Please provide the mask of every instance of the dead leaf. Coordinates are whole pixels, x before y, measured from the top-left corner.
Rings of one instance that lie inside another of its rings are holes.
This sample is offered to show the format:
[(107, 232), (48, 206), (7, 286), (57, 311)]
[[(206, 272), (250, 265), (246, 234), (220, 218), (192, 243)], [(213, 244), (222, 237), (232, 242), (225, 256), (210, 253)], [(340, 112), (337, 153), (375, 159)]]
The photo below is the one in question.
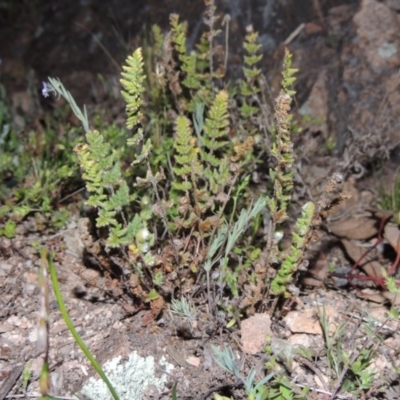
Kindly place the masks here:
[(391, 292), (386, 291), (382, 293), (385, 299), (389, 300), (389, 301), (392, 305), (393, 306), (399, 306), (400, 304), (400, 295), (395, 293), (391, 293)]
[(315, 278), (310, 277), (306, 277), (302, 279), (302, 283), (304, 286), (311, 287), (322, 287), (323, 285), (323, 281), (320, 280)]
[(395, 250), (397, 249), (398, 241), (399, 241), (400, 231), (397, 225), (393, 223), (389, 223), (385, 226), (384, 233), (384, 237)]
[(165, 303), (164, 299), (161, 296), (156, 299), (152, 301), (150, 305), (153, 316), (155, 319), (160, 314), (164, 307)]
[(382, 292), (377, 292), (379, 291), (368, 289), (366, 289), (361, 291), (357, 291), (357, 296), (375, 303), (381, 304), (386, 303), (387, 299), (385, 297)]
[[(383, 267), (376, 259), (377, 255), (376, 253), (376, 248), (363, 258), (359, 265), (365, 272), (368, 276), (375, 277), (382, 277), (382, 272)], [(356, 263), (369, 249), (365, 247), (362, 247), (351, 241), (342, 238), (342, 242), (349, 257)]]
[(208, 219), (199, 222), (199, 228), (200, 232), (205, 232), (209, 231), (212, 227), (211, 223), (209, 218), (206, 218)]

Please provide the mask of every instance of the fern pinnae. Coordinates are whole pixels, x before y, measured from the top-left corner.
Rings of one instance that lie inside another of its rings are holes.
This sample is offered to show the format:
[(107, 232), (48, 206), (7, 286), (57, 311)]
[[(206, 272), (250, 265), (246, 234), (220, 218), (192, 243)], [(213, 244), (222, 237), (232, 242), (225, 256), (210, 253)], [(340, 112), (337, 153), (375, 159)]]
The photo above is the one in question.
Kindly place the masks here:
[[(272, 146), (271, 153), (276, 158), (277, 164), (274, 170), (270, 169), (270, 176), (274, 186), (274, 195), (268, 198), (268, 207), (271, 214), (271, 218), (269, 230), (272, 233), (276, 231), (276, 226), (288, 219), (287, 210), (291, 197), (291, 191), (293, 187), (293, 170), (292, 166), (294, 162), (293, 145), (290, 135), (290, 123), (291, 119), (290, 110), (290, 103), (295, 92), (290, 89), (295, 79), (294, 76), (296, 70), (291, 67), (291, 55), (286, 48), (282, 74), (282, 89), (276, 100), (275, 107), (275, 116), (276, 138)], [(279, 250), (273, 240), (272, 235), (269, 235), (266, 249), (272, 260), (276, 259), (279, 254)]]
[(132, 55), (127, 57), (126, 63), (123, 67), (124, 72), (122, 72), (120, 81), (125, 90), (122, 90), (121, 93), (126, 103), (126, 110), (128, 118), (127, 121), (127, 127), (129, 129), (139, 124), (143, 116), (142, 112), (140, 111), (143, 101), (141, 96), (144, 89), (143, 83), (145, 79), (143, 72), (144, 66), (141, 48), (137, 48)]
[(258, 37), (258, 33), (250, 30), (246, 36), (243, 46), (247, 53), (244, 57), (245, 66), (243, 67), (243, 71), (247, 82), (250, 86), (252, 94), (260, 90), (250, 84), (260, 76), (262, 72), (260, 68), (256, 68), (256, 64), (260, 62), (263, 56), (259, 52), (260, 48), (262, 47), (261, 44), (257, 43)]
[(271, 283), (270, 290), (271, 294), (276, 295), (283, 295), (286, 297), (290, 297), (290, 293), (286, 289), (288, 284), (292, 281), (294, 275), (303, 259), (305, 250), (310, 238), (309, 235), (312, 229), (312, 222), (315, 215), (316, 206), (311, 202), (307, 202), (302, 208), (301, 216), (297, 219), (294, 231), (292, 235), (292, 245), (290, 248), (289, 252), (284, 255), (282, 263), (277, 274)]
[(206, 17), (204, 20), (205, 24), (209, 26), (210, 29), (208, 33), (208, 38), (209, 50), (208, 54), (209, 60), (210, 75), (212, 78), (214, 69), (213, 68), (213, 55), (214, 51), (213, 46), (213, 39), (219, 32), (214, 27), (217, 18), (215, 14), (216, 8), (214, 0), (206, 0), (205, 3), (207, 7), (206, 13)]
[(260, 107), (255, 107), (251, 104), (253, 100), (257, 100), (257, 94), (261, 91), (258, 82), (262, 72), (261, 69), (256, 67), (262, 58), (262, 54), (258, 54), (261, 46), (257, 41), (259, 35), (251, 29), (247, 34), (243, 46), (247, 54), (244, 57), (244, 62), (243, 71), (245, 79), (240, 82), (240, 93), (245, 98), (240, 110), (242, 117), (245, 120), (260, 113)]
[[(122, 245), (131, 243), (134, 237), (133, 221), (127, 222), (123, 209), (130, 204), (130, 197), (127, 183), (123, 178), (117, 152), (112, 149), (110, 145), (98, 131), (90, 131), (86, 133), (87, 144), (81, 144), (75, 147), (83, 173), (87, 188), (91, 195), (86, 203), (99, 208), (98, 216), (96, 222), (98, 228), (103, 227), (109, 227), (109, 236), (107, 240), (107, 247), (118, 247)], [(143, 84), (145, 77), (143, 73), (143, 62), (141, 50), (137, 49), (127, 60), (122, 76), (121, 83), (124, 88), (122, 95), (127, 103), (126, 110), (128, 115), (127, 128), (138, 127), (143, 116), (140, 110), (142, 103), (141, 95), (144, 89)], [(139, 145), (143, 140), (142, 130), (139, 129), (128, 145)], [(137, 159), (141, 160), (147, 157), (151, 149), (151, 144), (147, 141)]]
[[(128, 186), (123, 179), (116, 153), (112, 151), (110, 145), (104, 141), (104, 139), (98, 131), (87, 132), (86, 138), (88, 143), (77, 145), (74, 150), (77, 154), (83, 173), (83, 177), (86, 181), (87, 190), (91, 193), (86, 203), (99, 209), (96, 225), (98, 228), (103, 227), (109, 227), (114, 238), (118, 237), (122, 239), (127, 232), (117, 220), (117, 213), (121, 214), (125, 223), (125, 218), (122, 209), (130, 203)], [(108, 242), (109, 247), (118, 247), (122, 242), (113, 240), (112, 242)]]
[(170, 19), (171, 28), (172, 32), (172, 39), (174, 43), (179, 59), (181, 63), (181, 68), (185, 75), (184, 79), (182, 80), (182, 84), (189, 89), (199, 89), (201, 85), (201, 82), (197, 73), (196, 62), (197, 64), (197, 59), (195, 54), (187, 54), (186, 42), (187, 36), (187, 22), (180, 23), (178, 14), (171, 14)]
[(195, 147), (196, 139), (193, 135), (189, 119), (184, 116), (178, 116), (175, 127), (176, 136), (176, 140), (174, 144), (175, 154), (174, 156), (176, 164), (173, 168), (176, 178), (172, 184), (173, 188), (182, 192), (185, 192), (193, 188), (193, 183), (187, 179), (190, 177), (192, 181), (197, 181), (202, 171), (202, 166), (198, 158), (198, 149)]
[(221, 90), (215, 97), (204, 123), (204, 134), (202, 137), (202, 146), (200, 154), (204, 165), (206, 166), (204, 173), (210, 190), (215, 194), (222, 191), (228, 183), (230, 177), (229, 166), (228, 151), (230, 142), (227, 140), (223, 140), (224, 136), (226, 139), (229, 132), (228, 101), (228, 94), (226, 90)]

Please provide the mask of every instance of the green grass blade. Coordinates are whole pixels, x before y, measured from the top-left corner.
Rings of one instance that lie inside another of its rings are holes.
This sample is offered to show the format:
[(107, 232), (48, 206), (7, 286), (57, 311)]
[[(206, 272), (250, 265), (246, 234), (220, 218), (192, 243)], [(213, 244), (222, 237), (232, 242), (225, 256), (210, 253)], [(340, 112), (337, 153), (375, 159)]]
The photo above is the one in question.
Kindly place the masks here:
[(96, 360), (84, 343), (75, 328), (69, 316), (62, 297), (61, 291), (59, 285), (55, 267), (52, 259), (49, 256), (49, 268), (54, 290), (57, 301), (62, 315), (67, 326), (70, 331), (76, 342), (79, 346), (96, 371), (100, 376), (107, 386), (114, 400), (119, 400), (119, 397), (116, 392), (112, 385)]

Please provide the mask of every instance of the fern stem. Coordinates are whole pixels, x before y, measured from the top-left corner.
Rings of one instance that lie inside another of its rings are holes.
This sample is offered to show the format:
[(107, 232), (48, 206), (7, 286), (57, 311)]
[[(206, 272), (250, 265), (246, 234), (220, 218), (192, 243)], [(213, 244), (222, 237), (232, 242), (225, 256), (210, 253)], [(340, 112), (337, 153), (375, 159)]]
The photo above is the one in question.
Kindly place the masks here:
[(147, 170), (150, 171), (150, 181), (153, 187), (154, 192), (156, 196), (157, 200), (160, 210), (161, 216), (171, 242), (171, 244), (174, 250), (174, 257), (177, 264), (179, 263), (179, 257), (173, 238), (171, 231), (168, 226), (168, 222), (164, 207), (163, 206), (159, 194), (157, 186), (157, 182), (153, 175), (152, 171), (151, 170), (151, 166), (149, 161), (148, 159), (146, 160), (147, 164)]
[(212, 79), (213, 73), (213, 28), (215, 16), (215, 4), (214, 0), (208, 0), (210, 1), (209, 6), (209, 11), (208, 9), (209, 15), (210, 30), (209, 37), (209, 60), (210, 76)]
[(224, 64), (224, 71), (228, 70), (227, 69), (227, 67), (229, 52), (229, 26), (231, 18), (229, 14), (226, 14), (223, 19), (222, 23), (223, 27), (225, 24), (225, 45)]

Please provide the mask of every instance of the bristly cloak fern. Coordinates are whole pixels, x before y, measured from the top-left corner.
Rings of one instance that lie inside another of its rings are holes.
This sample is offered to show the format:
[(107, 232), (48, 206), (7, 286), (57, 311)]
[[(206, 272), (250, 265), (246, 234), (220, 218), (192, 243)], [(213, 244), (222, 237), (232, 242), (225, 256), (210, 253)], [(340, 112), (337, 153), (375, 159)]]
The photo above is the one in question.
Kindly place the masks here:
[[(289, 296), (287, 288), (303, 259), (313, 218), (312, 205), (306, 207), (297, 222), (290, 249), (283, 254), (273, 240), (276, 227), (288, 218), (287, 213), (293, 185), (293, 146), (290, 136), (290, 104), (295, 70), (291, 68), (290, 54), (286, 53), (283, 74), (282, 91), (276, 102), (274, 131), (271, 136), (271, 123), (261, 69), (257, 65), (261, 59), (256, 33), (249, 31), (244, 44), (245, 56), (242, 80), (237, 84), (225, 84), (221, 79), (224, 73), (221, 47), (214, 38), (219, 32), (215, 27), (216, 19), (214, 1), (208, 0), (204, 21), (209, 28), (195, 50), (187, 49), (186, 23), (181, 23), (176, 15), (171, 15), (171, 33), (163, 39), (159, 29), (153, 29), (157, 48), (148, 52), (156, 57), (146, 62), (147, 67), (156, 61), (156, 68), (147, 81), (143, 72), (144, 64), (141, 49), (137, 49), (127, 60), (122, 73), (122, 95), (126, 103), (127, 127), (133, 130), (132, 137), (126, 141), (134, 154), (132, 164), (128, 171), (121, 171), (120, 155), (100, 132), (90, 130), (86, 113), (80, 112), (69, 94), (54, 82), (52, 87), (67, 99), (86, 130), (86, 143), (75, 147), (90, 197), (86, 203), (98, 208), (97, 225), (104, 239), (102, 245), (122, 248), (119, 253), (136, 272), (138, 280), (129, 280), (132, 293), (146, 301), (159, 299), (155, 287), (164, 296), (174, 293), (179, 284), (181, 294), (193, 289), (193, 283), (202, 280), (198, 272), (203, 265), (206, 274), (210, 313), (216, 305), (210, 300), (215, 293), (211, 283), (212, 269), (218, 269), (220, 296), (228, 288), (235, 297), (244, 296), (240, 309), (254, 304), (252, 297), (262, 301), (263, 291), (270, 279), (267, 273), (271, 264), (282, 266), (272, 283), (270, 292), (276, 296)], [(249, 186), (253, 168), (266, 152), (277, 160), (273, 168), (268, 165), (274, 192), (266, 199)], [(142, 196), (141, 211), (133, 214), (132, 201), (150, 188), (149, 197)], [(147, 82), (152, 86), (146, 92), (148, 110), (142, 112), (144, 86)], [(265, 139), (271, 143), (254, 148), (257, 136)], [(125, 179), (128, 174), (136, 178), (136, 185), (129, 185)], [(145, 112), (146, 116), (146, 144), (142, 124)], [(254, 284), (250, 294), (242, 283)], [(260, 229), (265, 220), (269, 222), (268, 231)], [(258, 257), (266, 240), (265, 255)], [(151, 154), (153, 144), (157, 151)], [(129, 191), (136, 190), (134, 197)], [(157, 243), (157, 252), (152, 248)]]
[(251, 31), (246, 36), (243, 46), (247, 53), (244, 57), (245, 64), (243, 68), (245, 79), (240, 82), (240, 92), (243, 97), (244, 95), (244, 101), (240, 109), (242, 117), (245, 120), (252, 116), (253, 116), (260, 112), (260, 107), (256, 107), (251, 104), (251, 100), (258, 97), (256, 96), (260, 91), (257, 81), (262, 73), (261, 69), (256, 67), (262, 58), (262, 54), (258, 54), (261, 47), (261, 45), (257, 43), (258, 35), (256, 32)]
[(74, 150), (77, 153), (86, 183), (87, 190), (90, 194), (89, 198), (86, 203), (99, 209), (96, 225), (98, 228), (105, 227), (109, 227), (109, 235), (107, 241), (108, 247), (118, 247), (124, 244), (129, 244), (133, 239), (136, 233), (140, 228), (140, 220), (134, 218), (130, 223), (122, 225), (118, 217), (123, 215), (123, 208), (130, 203), (129, 191), (128, 186), (122, 175), (119, 160), (116, 152), (111, 150), (109, 143), (104, 142), (103, 136), (97, 131), (90, 131), (86, 134), (87, 144), (81, 144), (76, 146)]
[[(143, 128), (140, 126), (143, 116), (141, 109), (143, 103), (142, 96), (144, 89), (145, 76), (143, 72), (144, 67), (143, 62), (142, 52), (139, 47), (132, 55), (127, 58), (126, 63), (123, 67), (124, 71), (121, 75), (122, 79), (120, 81), (124, 89), (121, 93), (126, 103), (126, 110), (128, 118), (126, 124), (128, 129), (135, 128), (137, 131), (135, 135), (126, 142), (130, 146), (137, 146), (141, 144), (143, 140)], [(152, 149), (151, 141), (149, 138), (144, 145), (140, 153), (136, 155), (133, 164), (140, 164), (143, 160), (147, 159)]]
[(143, 83), (145, 79), (143, 72), (143, 59), (141, 51), (139, 47), (133, 54), (127, 58), (126, 63), (123, 67), (124, 72), (121, 73), (122, 78), (120, 81), (125, 90), (122, 90), (121, 93), (126, 103), (126, 110), (128, 118), (126, 124), (129, 129), (137, 125), (141, 122), (143, 115), (140, 109), (143, 103), (141, 95), (144, 90), (144, 86)]
[(172, 33), (172, 39), (175, 45), (175, 48), (178, 54), (178, 57), (182, 64), (181, 69), (185, 73), (186, 77), (182, 80), (182, 84), (189, 89), (199, 89), (201, 85), (201, 82), (197, 73), (196, 64), (197, 59), (196, 55), (192, 54), (188, 55), (186, 47), (186, 38), (187, 24), (186, 22), (180, 23), (179, 20), (179, 16), (176, 14), (172, 14), (170, 17), (170, 21)]
[(220, 79), (225, 74), (219, 69), (215, 72), (212, 65), (212, 56), (214, 52), (212, 44), (213, 35), (217, 34), (217, 30), (210, 26), (210, 31), (203, 34), (200, 43), (196, 46), (196, 50), (192, 50), (189, 55), (186, 45), (187, 37), (187, 22), (179, 22), (179, 18), (176, 14), (172, 14), (170, 18), (171, 30), (171, 39), (179, 62), (174, 65), (174, 76), (181, 76), (180, 82), (190, 93), (189, 98), (182, 96), (182, 92), (178, 93), (181, 95), (179, 99), (180, 111), (186, 110), (195, 111), (196, 103), (201, 102), (208, 106), (211, 102), (213, 97), (213, 78)]
[(275, 113), (277, 136), (270, 153), (277, 159), (277, 166), (269, 171), (273, 181), (275, 194), (269, 203), (269, 205), (274, 223), (280, 224), (287, 219), (287, 209), (291, 199), (291, 192), (293, 188), (293, 171), (294, 155), (293, 144), (290, 133), (290, 124), (292, 117), (290, 113), (290, 104), (295, 91), (290, 89), (296, 78), (294, 76), (298, 69), (291, 68), (292, 56), (286, 48), (282, 74), (283, 78), (282, 83), (282, 89), (276, 100)]
[(199, 150), (196, 146), (197, 139), (192, 135), (192, 130), (190, 126), (190, 122), (185, 116), (179, 116), (176, 121), (176, 137), (174, 147), (176, 152), (175, 159), (177, 165), (173, 169), (177, 179), (172, 184), (173, 188), (182, 192), (185, 192), (193, 188), (193, 185), (196, 185), (198, 178), (201, 174), (203, 169), (198, 159), (198, 154)]
[[(126, 220), (123, 209), (129, 205), (131, 200), (128, 186), (122, 175), (119, 159), (116, 151), (112, 149), (109, 143), (105, 142), (104, 137), (97, 131), (89, 131), (86, 135), (87, 144), (81, 144), (75, 147), (86, 183), (87, 190), (91, 193), (86, 203), (99, 209), (96, 224), (98, 228), (109, 227), (109, 233), (106, 244), (110, 247), (117, 247), (132, 243), (137, 233), (144, 224), (139, 215), (135, 215), (130, 222)], [(127, 104), (126, 108), (128, 116), (127, 124), (128, 128), (138, 127), (143, 116), (140, 110), (142, 103), (141, 95), (144, 89), (143, 84), (145, 77), (143, 73), (143, 61), (140, 48), (127, 58), (127, 64), (124, 68), (122, 84), (126, 90), (121, 92)], [(152, 144), (148, 141), (133, 163), (138, 163), (147, 158)], [(128, 141), (128, 145), (139, 145), (143, 139), (142, 129), (138, 128), (136, 134)]]
[(287, 286), (293, 279), (294, 274), (297, 272), (299, 266), (303, 260), (305, 250), (310, 239), (309, 236), (312, 229), (312, 222), (315, 215), (315, 205), (311, 202), (307, 202), (302, 208), (301, 216), (297, 219), (294, 232), (293, 233), (292, 244), (288, 252), (284, 256), (280, 267), (277, 274), (271, 283), (270, 290), (271, 294), (279, 296), (279, 295), (283, 295), (286, 297), (291, 297), (290, 293), (287, 290)]
[(228, 154), (230, 141), (226, 140), (229, 130), (228, 103), (228, 94), (225, 90), (221, 90), (216, 96), (204, 124), (204, 134), (201, 139), (201, 143), (202, 147), (201, 156), (203, 164), (207, 166), (205, 169), (204, 174), (209, 183), (210, 190), (215, 194), (222, 191), (227, 184), (230, 176)]

